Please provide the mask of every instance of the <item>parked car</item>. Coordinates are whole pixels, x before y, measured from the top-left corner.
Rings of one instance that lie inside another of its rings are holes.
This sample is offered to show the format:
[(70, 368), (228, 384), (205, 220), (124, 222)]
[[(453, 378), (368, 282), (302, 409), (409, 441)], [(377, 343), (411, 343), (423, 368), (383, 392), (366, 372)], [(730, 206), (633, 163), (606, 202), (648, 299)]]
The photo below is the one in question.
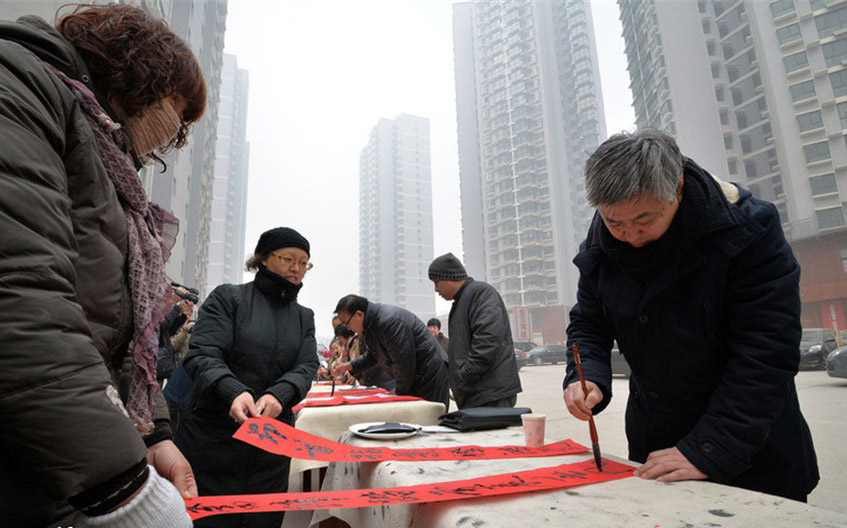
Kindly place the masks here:
[(566, 361), (566, 347), (562, 345), (540, 345), (530, 350), (527, 354), (526, 359), (527, 363), (539, 366), (545, 363), (550, 363), (555, 364)]
[(847, 346), (837, 348), (829, 353), (826, 359), (826, 367), (828, 375), (832, 377), (847, 378)]
[(631, 368), (627, 361), (621, 352), (619, 351), (617, 343), (615, 342), (611, 351), (611, 368), (613, 376), (617, 375), (626, 377), (628, 378), (631, 374)]
[(525, 366), (527, 362), (527, 353), (536, 346), (533, 342), (525, 341), (515, 341), (514, 343), (515, 357), (517, 365), (518, 370)]
[(800, 369), (824, 369), (826, 366), (826, 359), (829, 353), (837, 348), (836, 339), (834, 332), (828, 329), (822, 328), (811, 328), (803, 330), (800, 345)]

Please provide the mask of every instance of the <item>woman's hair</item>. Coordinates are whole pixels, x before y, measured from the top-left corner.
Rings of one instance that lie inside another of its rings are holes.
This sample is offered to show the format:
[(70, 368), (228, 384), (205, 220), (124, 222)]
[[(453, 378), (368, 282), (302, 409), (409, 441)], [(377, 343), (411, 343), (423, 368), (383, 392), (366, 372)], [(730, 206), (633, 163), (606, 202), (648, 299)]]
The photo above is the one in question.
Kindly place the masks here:
[(348, 339), (355, 335), (355, 333), (347, 327), (344, 323), (339, 323), (341, 324), (337, 325), (334, 331), (334, 335), (337, 337), (342, 337)]
[(169, 28), (166, 22), (135, 6), (115, 3), (104, 5), (79, 5), (71, 12), (59, 19), (57, 29), (79, 52), (91, 74), (94, 85), (107, 97), (119, 103), (127, 116), (135, 117), (143, 114), (144, 109), (172, 96), (185, 104), (178, 133), (168, 144), (158, 150), (163, 153), (172, 148), (179, 148), (186, 145), (190, 124), (200, 119), (206, 107), (206, 89), (204, 77), (199, 64), (187, 44)]
[(258, 271), (261, 265), (261, 261), (265, 259), (266, 255), (255, 254), (249, 257), (245, 263), (245, 267), (246, 271), (253, 272)]

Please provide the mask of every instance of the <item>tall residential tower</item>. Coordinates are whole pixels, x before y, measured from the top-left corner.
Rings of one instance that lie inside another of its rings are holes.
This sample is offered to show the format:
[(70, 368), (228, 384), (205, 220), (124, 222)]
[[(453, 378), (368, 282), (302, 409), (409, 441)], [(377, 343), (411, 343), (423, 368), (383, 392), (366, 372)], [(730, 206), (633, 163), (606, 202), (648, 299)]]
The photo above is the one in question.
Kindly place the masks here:
[(360, 154), (359, 282), (361, 294), (370, 300), (404, 307), (425, 321), (434, 315), (435, 309), (434, 291), (427, 275), (428, 266), (433, 259), (432, 196), (430, 160), (430, 128), (428, 119), (402, 114), (393, 120), (381, 119), (371, 132), (369, 141)]
[(246, 204), (248, 179), (249, 147), (246, 137), (248, 90), (248, 71), (238, 68), (236, 56), (224, 54), (221, 78), (220, 101), (218, 115), (218, 127), (211, 216), (210, 241), (207, 276), (207, 292), (222, 283), (241, 284), (246, 258), (245, 245)]
[(847, 306), (847, 226), (844, 211), (847, 189), (847, 5), (844, 0), (759, 0), (668, 2), (649, 0), (619, 0), (637, 124), (664, 129), (676, 137), (683, 152), (717, 176), (740, 183), (758, 197), (775, 203), (785, 231), (804, 269), (801, 281), (804, 324), (844, 331)]
[(531, 315), (533, 327), (545, 342), (563, 341), (566, 311), (576, 300), (577, 271), (571, 262), (594, 214), (585, 197), (583, 166), (588, 155), (605, 137), (604, 116), (590, 10), (587, 0), (536, 2), (529, 0), (473, 1), (454, 5), (454, 43), (464, 260), (470, 274), (491, 283), (502, 295), (508, 308), (526, 308)]

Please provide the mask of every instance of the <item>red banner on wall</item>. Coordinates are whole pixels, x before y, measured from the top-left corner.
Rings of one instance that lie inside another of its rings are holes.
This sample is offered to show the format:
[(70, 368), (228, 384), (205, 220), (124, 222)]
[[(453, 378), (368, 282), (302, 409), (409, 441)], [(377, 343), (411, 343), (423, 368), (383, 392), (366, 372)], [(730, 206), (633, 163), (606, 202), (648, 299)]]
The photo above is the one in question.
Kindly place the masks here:
[(631, 476), (635, 468), (627, 465), (603, 459), (603, 472), (598, 472), (593, 459), (580, 462), (552, 467), (449, 482), (402, 487), (301, 493), (288, 493), (200, 497), (186, 500), (186, 508), (192, 520), (219, 514), (272, 512), (304, 510), (322, 510), (340, 508), (354, 508), (406, 503), (419, 503), (458, 500), (566, 488), (620, 479)]
[(384, 447), (357, 447), (332, 441), (310, 434), (268, 417), (249, 418), (236, 432), (233, 437), (272, 453), (293, 458), (332, 462), (378, 461), (466, 460), (517, 458), (567, 455), (588, 452), (587, 448), (568, 439), (536, 448), (521, 446), (465, 446), (445, 448), (430, 448), (396, 449)]

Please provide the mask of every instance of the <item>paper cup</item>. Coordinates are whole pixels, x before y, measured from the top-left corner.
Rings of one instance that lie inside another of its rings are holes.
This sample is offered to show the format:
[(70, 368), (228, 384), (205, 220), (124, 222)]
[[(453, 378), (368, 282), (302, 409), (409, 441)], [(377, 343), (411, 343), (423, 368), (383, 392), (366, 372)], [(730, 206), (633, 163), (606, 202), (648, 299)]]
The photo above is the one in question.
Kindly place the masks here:
[(545, 435), (545, 424), (546, 416), (543, 414), (531, 413), (533, 414), (525, 414), (521, 415), (525, 436), (526, 447), (541, 447), (544, 445)]

